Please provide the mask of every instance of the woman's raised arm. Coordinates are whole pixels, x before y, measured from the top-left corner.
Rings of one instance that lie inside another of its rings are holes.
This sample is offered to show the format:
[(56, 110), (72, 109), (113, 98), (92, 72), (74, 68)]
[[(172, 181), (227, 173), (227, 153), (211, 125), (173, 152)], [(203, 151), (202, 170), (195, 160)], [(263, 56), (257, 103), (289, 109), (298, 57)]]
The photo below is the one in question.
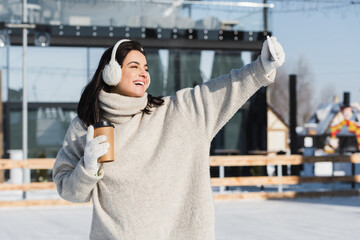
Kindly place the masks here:
[(210, 142), (216, 134), (238, 110), (257, 90), (263, 86), (267, 86), (273, 82), (275, 77), (276, 69), (284, 63), (285, 55), (281, 46), (273, 36), (271, 39), (277, 55), (276, 60), (272, 57), (269, 49), (268, 40), (264, 42), (261, 54), (255, 61), (239, 69), (232, 70), (229, 74), (218, 77), (193, 88), (194, 89), (184, 89), (177, 92), (173, 100), (175, 104), (178, 104), (178, 108), (181, 108), (181, 112), (194, 123), (198, 125), (199, 129), (203, 129), (206, 133)]

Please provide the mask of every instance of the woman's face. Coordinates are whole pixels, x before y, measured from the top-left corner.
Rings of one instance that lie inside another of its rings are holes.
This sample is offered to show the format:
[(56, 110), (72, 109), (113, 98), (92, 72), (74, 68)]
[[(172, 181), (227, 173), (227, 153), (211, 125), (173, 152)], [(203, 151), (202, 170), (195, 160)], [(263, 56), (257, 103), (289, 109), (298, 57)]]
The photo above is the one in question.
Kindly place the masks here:
[(146, 59), (144, 55), (140, 52), (136, 50), (131, 50), (127, 55), (124, 60), (122, 66), (122, 75), (121, 80), (115, 88), (114, 92), (125, 96), (134, 97), (143, 97), (148, 87), (149, 83), (148, 67)]

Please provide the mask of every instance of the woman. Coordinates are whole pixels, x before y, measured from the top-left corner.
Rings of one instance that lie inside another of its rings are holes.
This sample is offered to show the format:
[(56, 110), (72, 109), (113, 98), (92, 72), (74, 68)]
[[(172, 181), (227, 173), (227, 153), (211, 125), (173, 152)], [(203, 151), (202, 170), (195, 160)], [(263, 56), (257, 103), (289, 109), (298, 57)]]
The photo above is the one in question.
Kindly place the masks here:
[[(59, 151), (53, 170), (53, 177), (62, 198), (74, 202), (88, 202), (91, 198), (94, 206), (90, 239), (152, 239), (156, 240), (193, 239), (207, 240), (215, 239), (214, 226), (214, 208), (209, 169), (209, 154), (210, 144), (215, 135), (245, 102), (261, 87), (273, 82), (275, 75), (275, 69), (283, 64), (285, 55), (280, 44), (272, 37), (277, 56), (275, 61), (271, 59), (267, 41), (264, 42), (260, 57), (252, 63), (230, 73), (196, 87), (180, 90), (173, 96), (161, 98), (154, 98), (145, 91), (151, 83), (145, 53), (138, 42), (125, 40), (118, 42), (114, 47), (105, 51), (92, 80), (86, 87), (81, 97), (78, 107), (78, 115), (72, 122), (66, 134), (63, 147)], [(110, 120), (115, 126), (115, 162), (98, 165), (97, 159), (106, 153), (108, 146), (105, 136), (93, 137), (93, 124), (100, 120)]]

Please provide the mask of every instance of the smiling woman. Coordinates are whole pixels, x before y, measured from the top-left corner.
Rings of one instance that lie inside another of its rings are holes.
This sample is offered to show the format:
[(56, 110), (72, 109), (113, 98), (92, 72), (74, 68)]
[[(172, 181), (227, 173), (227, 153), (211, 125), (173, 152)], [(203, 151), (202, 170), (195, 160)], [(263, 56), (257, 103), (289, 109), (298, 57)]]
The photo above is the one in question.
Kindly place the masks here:
[[(280, 44), (272, 37), (273, 44), (277, 55), (276, 60), (271, 60), (267, 42), (264, 43), (261, 55), (256, 61), (241, 68), (192, 88), (184, 88), (171, 96), (155, 98), (149, 95), (146, 91), (150, 83), (147, 61), (144, 52), (139, 43), (132, 41), (124, 41), (105, 51), (93, 78), (83, 92), (78, 108), (78, 116), (72, 122), (65, 137), (63, 146), (58, 153), (53, 169), (53, 177), (61, 197), (71, 202), (87, 202), (91, 199), (94, 206), (90, 239), (140, 239), (159, 240), (202, 239), (211, 240), (215, 239), (215, 217), (212, 191), (210, 183), (209, 158), (210, 143), (217, 133), (249, 98), (260, 88), (274, 82), (276, 68), (283, 64), (285, 56)], [(114, 161), (109, 163), (98, 163), (99, 158), (108, 152), (109, 143), (104, 135), (94, 137), (94, 121), (110, 121), (114, 127), (113, 143), (114, 147)]]

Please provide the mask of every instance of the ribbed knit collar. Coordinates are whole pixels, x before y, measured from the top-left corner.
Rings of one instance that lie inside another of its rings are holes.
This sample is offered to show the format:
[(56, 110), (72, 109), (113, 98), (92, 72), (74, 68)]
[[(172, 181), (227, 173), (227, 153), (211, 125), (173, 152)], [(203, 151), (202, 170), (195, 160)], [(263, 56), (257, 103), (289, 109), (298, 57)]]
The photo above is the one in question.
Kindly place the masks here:
[(99, 96), (99, 103), (100, 107), (104, 110), (104, 116), (102, 116), (113, 123), (118, 124), (126, 122), (131, 119), (135, 115), (141, 113), (146, 106), (148, 101), (147, 96), (149, 95), (145, 92), (144, 97), (131, 97), (125, 96), (115, 93), (109, 93), (102, 90)]

